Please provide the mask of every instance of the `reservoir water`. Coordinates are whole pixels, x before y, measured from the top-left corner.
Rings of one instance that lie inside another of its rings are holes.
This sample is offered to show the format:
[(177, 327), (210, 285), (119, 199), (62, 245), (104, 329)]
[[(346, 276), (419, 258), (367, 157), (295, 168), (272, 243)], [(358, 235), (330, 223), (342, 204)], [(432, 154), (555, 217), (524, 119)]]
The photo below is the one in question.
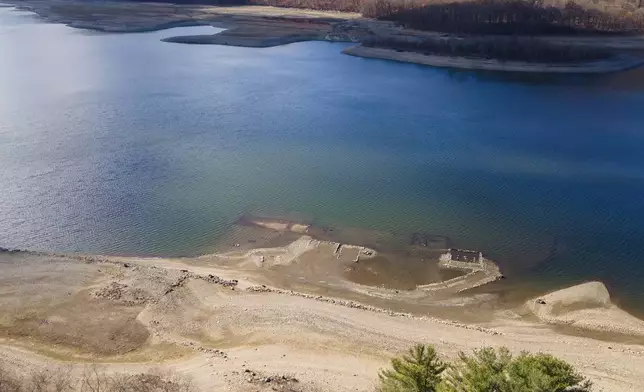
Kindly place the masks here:
[(241, 213), (299, 216), (322, 225), (369, 228), (405, 235), (417, 231), (448, 235), (460, 246), (481, 249), (500, 263), (513, 285), (542, 285), (545, 289), (596, 278), (605, 282), (624, 308), (643, 311), (644, 293), (644, 69), (602, 77), (531, 77), (459, 72), (340, 55), (345, 44), (310, 42), (265, 49), (162, 43), (160, 37), (215, 32), (207, 26), (138, 34), (98, 34), (43, 22), (31, 14), (0, 8), (0, 246), (48, 251), (138, 255), (190, 255), (207, 253)]

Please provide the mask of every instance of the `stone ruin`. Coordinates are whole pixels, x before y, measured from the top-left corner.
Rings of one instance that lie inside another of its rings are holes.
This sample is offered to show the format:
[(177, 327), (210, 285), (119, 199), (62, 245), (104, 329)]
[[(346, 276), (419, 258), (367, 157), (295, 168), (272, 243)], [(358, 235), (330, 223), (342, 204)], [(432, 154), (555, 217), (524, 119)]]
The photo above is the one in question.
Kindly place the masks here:
[(468, 250), (453, 248), (449, 248), (448, 251), (440, 256), (440, 262), (462, 262), (480, 264), (484, 262), (484, 258), (482, 252), (478, 251)]

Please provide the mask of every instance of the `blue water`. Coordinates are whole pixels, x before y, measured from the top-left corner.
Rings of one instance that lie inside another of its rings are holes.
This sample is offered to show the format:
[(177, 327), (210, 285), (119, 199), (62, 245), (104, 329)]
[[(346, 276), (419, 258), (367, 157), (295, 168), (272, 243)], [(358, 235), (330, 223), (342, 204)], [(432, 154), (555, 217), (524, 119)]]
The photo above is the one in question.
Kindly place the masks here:
[(513, 282), (539, 282), (547, 287), (593, 279), (603, 280), (627, 309), (643, 309), (644, 282), (644, 69), (606, 77), (533, 78), (451, 71), (340, 55), (343, 44), (315, 42), (260, 49), (162, 43), (159, 38), (181, 34), (211, 33), (215, 29), (200, 27), (130, 35), (95, 34), (43, 22), (28, 14), (0, 8), (0, 246), (55, 251), (73, 251), (115, 254), (182, 255), (207, 253), (241, 213), (303, 216), (319, 224), (385, 230), (403, 237), (416, 230), (451, 236), (458, 245), (481, 249), (498, 261)]

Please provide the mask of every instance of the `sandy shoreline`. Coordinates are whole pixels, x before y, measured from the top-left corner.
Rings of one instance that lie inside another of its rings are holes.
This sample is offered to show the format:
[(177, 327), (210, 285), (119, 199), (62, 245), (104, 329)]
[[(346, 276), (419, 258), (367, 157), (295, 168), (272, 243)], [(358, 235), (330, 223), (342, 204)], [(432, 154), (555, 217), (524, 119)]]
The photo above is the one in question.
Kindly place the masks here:
[[(153, 258), (59, 255), (34, 252), (0, 251), (0, 360), (16, 368), (69, 361), (81, 370), (84, 362), (102, 362), (112, 371), (140, 371), (152, 367), (172, 369), (193, 378), (199, 389), (224, 391), (271, 390), (269, 385), (257, 385), (241, 376), (247, 368), (259, 374), (288, 374), (300, 380), (297, 391), (371, 391), (379, 368), (386, 364), (388, 358), (416, 342), (432, 343), (449, 358), (482, 345), (505, 346), (516, 352), (523, 350), (548, 352), (568, 360), (606, 392), (641, 391), (644, 386), (644, 346), (618, 340), (625, 333), (644, 339), (644, 323), (615, 307), (601, 283), (582, 285), (527, 301), (523, 308), (486, 308), (493, 297), (453, 291), (402, 290), (357, 284), (345, 272), (347, 267), (370, 263), (384, 256), (367, 247), (310, 238), (317, 229), (309, 225), (278, 220), (257, 220), (242, 227), (231, 239), (241, 241), (243, 232), (252, 236), (252, 248), (233, 243), (232, 249), (195, 258)], [(490, 314), (476, 323), (451, 320), (449, 308), (462, 313), (468, 307)], [(597, 340), (584, 336), (583, 329), (613, 331), (617, 339)], [(579, 334), (562, 333), (550, 326), (565, 325), (579, 329)]]
[[(227, 29), (219, 33), (210, 35), (164, 37), (165, 42), (192, 44), (208, 44), (263, 48), (305, 41), (358, 42), (374, 37), (404, 41), (433, 38), (441, 34), (401, 28), (390, 22), (367, 19), (353, 13), (327, 12), (297, 9), (256, 6), (226, 7), (153, 3), (103, 2), (81, 2), (77, 0), (9, 0), (9, 3), (23, 10), (34, 12), (49, 22), (66, 24), (71, 27), (113, 33), (132, 33), (153, 31), (176, 27), (201, 26), (212, 26)], [(358, 46), (344, 50), (345, 54), (367, 58), (384, 59), (430, 66), (509, 72), (596, 74), (618, 72), (642, 65), (643, 60), (625, 53), (608, 60), (574, 64), (540, 64), (432, 56), (380, 48)], [(553, 37), (542, 38), (554, 44), (590, 46), (622, 51), (644, 51), (644, 37)]]

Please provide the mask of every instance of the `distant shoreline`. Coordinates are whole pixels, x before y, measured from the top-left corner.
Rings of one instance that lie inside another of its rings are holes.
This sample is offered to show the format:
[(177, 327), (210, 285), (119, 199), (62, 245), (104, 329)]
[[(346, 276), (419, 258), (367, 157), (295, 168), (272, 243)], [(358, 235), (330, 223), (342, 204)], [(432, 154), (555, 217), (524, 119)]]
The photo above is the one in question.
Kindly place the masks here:
[[(191, 44), (207, 44), (262, 48), (307, 41), (349, 42), (360, 43), (366, 38), (429, 39), (437, 37), (439, 33), (402, 29), (391, 22), (363, 18), (358, 14), (260, 6), (247, 6), (225, 7), (152, 3), (104, 2), (79, 2), (75, 0), (9, 0), (10, 6), (35, 13), (49, 22), (66, 24), (70, 27), (112, 33), (138, 33), (155, 31), (178, 27), (210, 26), (227, 29), (219, 33), (207, 35), (177, 36), (162, 38), (164, 42)], [(417, 53), (381, 48), (358, 46), (343, 50), (344, 54), (366, 58), (383, 59), (430, 66), (492, 71), (570, 74), (595, 74), (612, 73), (627, 70), (644, 64), (644, 60), (627, 54), (620, 54), (611, 59), (573, 64), (565, 64), (514, 62), (441, 56), (429, 56)], [(603, 48), (623, 51), (630, 50), (644, 51), (644, 37), (553, 37), (540, 38), (547, 43), (585, 46), (594, 45)], [(77, 8), (68, 6), (77, 3)]]
[(491, 59), (483, 59), (422, 54), (385, 48), (369, 47), (359, 45), (342, 50), (344, 54), (359, 57), (380, 59), (438, 67), (455, 68), (471, 70), (514, 72), (541, 73), (591, 74), (601, 74), (619, 72), (638, 67), (644, 64), (644, 59), (640, 59), (630, 56), (620, 55), (609, 59), (567, 64), (535, 63), (512, 61), (502, 61)]
[(72, 22), (67, 24), (67, 26), (74, 28), (110, 33), (142, 33), (160, 31), (168, 29), (184, 27), (190, 27), (211, 26), (210, 24), (196, 21), (187, 20), (185, 21), (176, 21), (164, 23), (148, 27), (124, 27), (120, 28), (118, 27), (100, 26), (92, 24), (87, 24), (83, 22)]

